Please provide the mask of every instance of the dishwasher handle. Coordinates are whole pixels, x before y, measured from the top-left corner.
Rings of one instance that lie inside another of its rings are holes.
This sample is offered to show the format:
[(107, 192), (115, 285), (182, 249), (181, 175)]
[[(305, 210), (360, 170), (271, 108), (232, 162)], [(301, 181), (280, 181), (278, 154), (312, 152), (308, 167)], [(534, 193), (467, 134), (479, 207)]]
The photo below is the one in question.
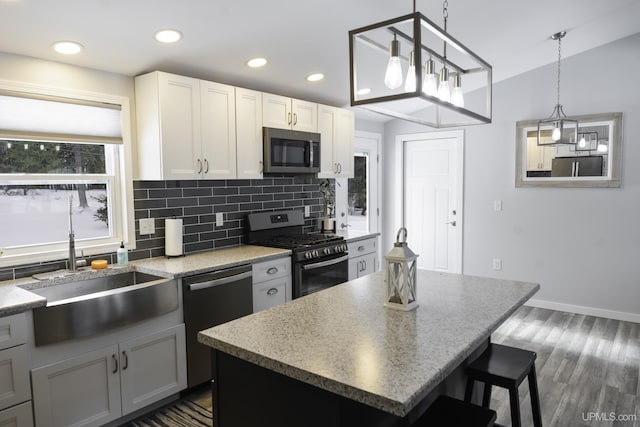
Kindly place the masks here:
[(248, 278), (252, 277), (252, 271), (248, 271), (246, 272), (212, 280), (194, 283), (189, 285), (189, 291), (196, 291), (210, 288), (226, 284)]

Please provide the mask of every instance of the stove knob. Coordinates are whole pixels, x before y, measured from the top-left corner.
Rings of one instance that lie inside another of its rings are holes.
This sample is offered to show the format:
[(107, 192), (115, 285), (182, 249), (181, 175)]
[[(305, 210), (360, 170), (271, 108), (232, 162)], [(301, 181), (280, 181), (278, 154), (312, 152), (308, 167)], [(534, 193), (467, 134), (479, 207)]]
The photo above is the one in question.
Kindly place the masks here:
[(334, 251), (337, 253), (342, 251), (341, 248), (340, 244), (339, 246), (338, 244), (336, 247), (335, 245)]
[(306, 251), (308, 252), (305, 252), (304, 256), (306, 259), (310, 259), (312, 256), (311, 252), (310, 251)]
[(331, 252), (330, 248), (324, 248), (323, 252), (325, 255), (329, 255)]
[(342, 249), (343, 251), (347, 251), (348, 248), (346, 244), (342, 244)]
[(314, 250), (313, 253), (314, 257), (318, 257), (319, 254), (317, 250)]

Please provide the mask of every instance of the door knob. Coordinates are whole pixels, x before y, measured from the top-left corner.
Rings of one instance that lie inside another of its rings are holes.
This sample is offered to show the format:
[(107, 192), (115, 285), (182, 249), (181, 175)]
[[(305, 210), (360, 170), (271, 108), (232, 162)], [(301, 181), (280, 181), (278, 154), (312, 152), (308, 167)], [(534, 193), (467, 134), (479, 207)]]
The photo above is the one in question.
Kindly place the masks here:
[(452, 220), (454, 221), (447, 222), (444, 224), (450, 224), (455, 227), (456, 225), (456, 220)]

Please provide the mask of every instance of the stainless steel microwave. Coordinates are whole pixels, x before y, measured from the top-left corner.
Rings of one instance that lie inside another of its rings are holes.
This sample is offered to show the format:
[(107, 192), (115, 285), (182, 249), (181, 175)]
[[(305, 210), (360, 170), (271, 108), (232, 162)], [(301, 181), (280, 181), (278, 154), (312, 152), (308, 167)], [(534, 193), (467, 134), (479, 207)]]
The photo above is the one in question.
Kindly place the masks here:
[(263, 127), (264, 157), (264, 173), (269, 174), (315, 174), (320, 171), (320, 134), (315, 133)]

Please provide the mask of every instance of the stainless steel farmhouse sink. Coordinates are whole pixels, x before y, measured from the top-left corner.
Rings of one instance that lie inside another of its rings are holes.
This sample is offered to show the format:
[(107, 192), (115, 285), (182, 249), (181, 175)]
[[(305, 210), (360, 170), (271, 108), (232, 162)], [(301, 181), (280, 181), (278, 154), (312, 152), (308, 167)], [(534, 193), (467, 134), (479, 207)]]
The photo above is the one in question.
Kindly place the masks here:
[(46, 306), (33, 309), (35, 343), (37, 347), (71, 339), (89, 336), (173, 311), (178, 308), (178, 288), (176, 280), (134, 271), (130, 271), (112, 275), (86, 279), (29, 290), (48, 299)]

